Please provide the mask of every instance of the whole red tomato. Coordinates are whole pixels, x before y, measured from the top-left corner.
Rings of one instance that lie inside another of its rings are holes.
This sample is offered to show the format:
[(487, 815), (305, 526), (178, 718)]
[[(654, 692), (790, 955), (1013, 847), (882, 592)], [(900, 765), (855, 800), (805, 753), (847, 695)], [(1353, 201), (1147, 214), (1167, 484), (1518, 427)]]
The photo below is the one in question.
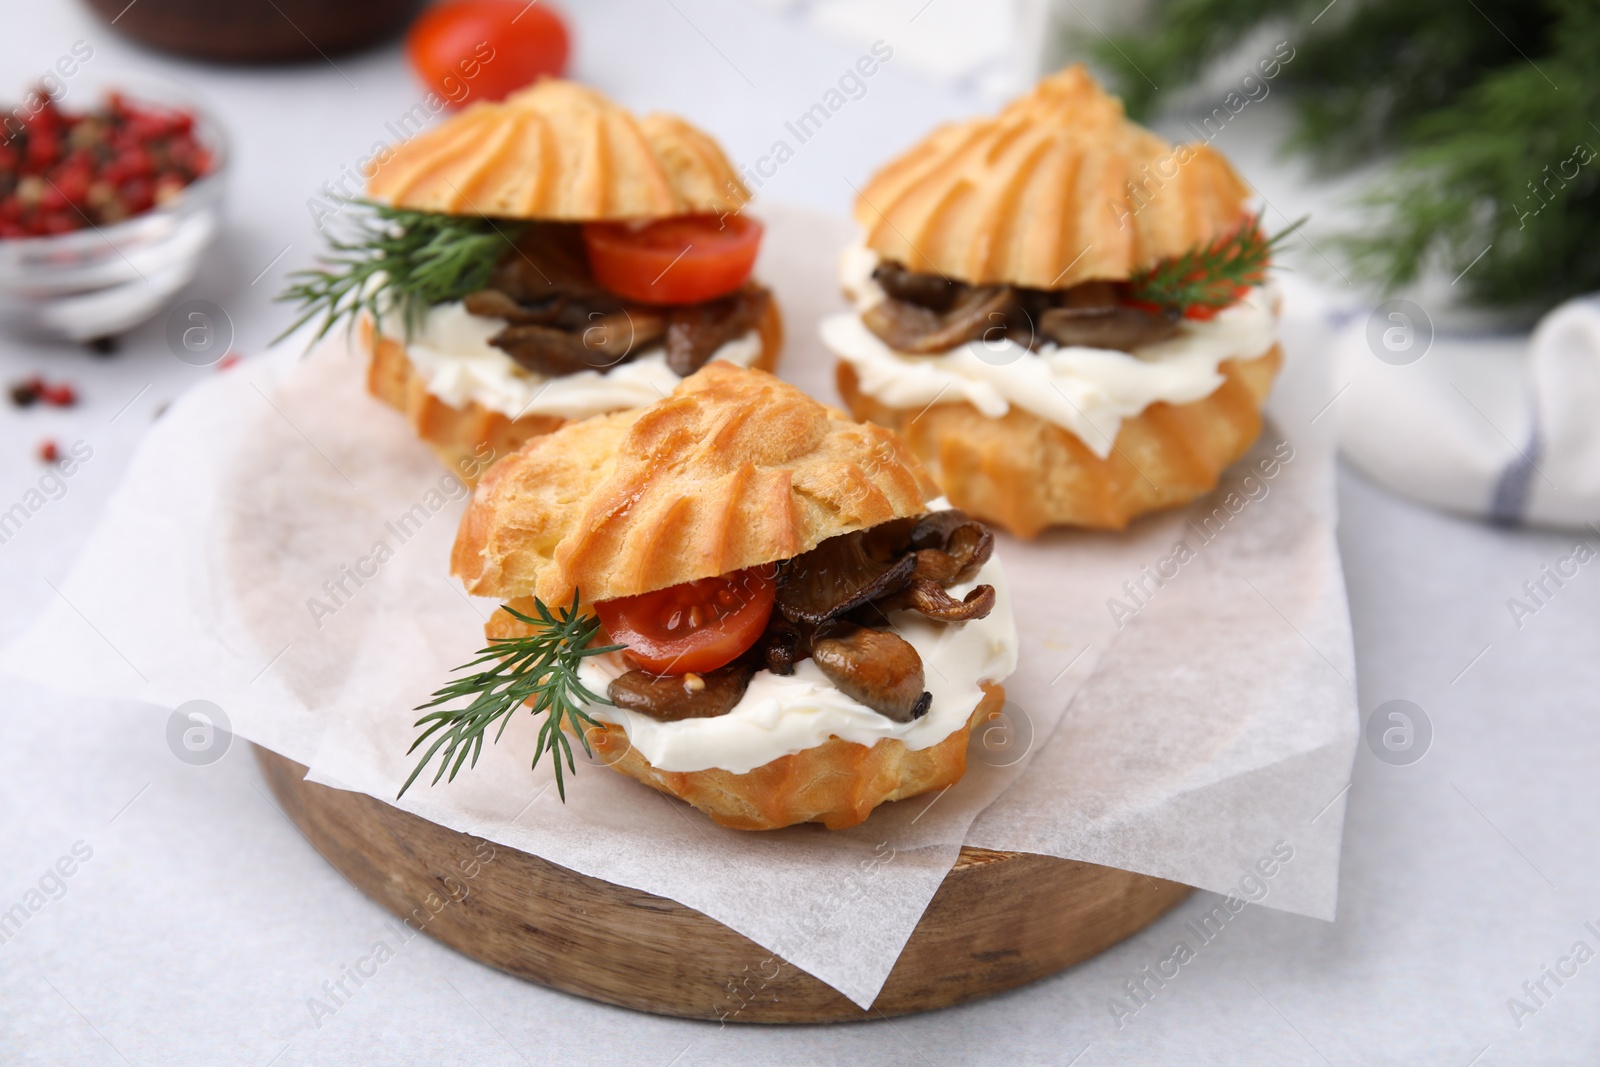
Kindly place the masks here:
[(428, 7), (409, 30), (406, 42), (407, 55), (422, 80), (452, 106), (460, 107), (473, 100), (498, 100), (544, 76), (560, 77), (565, 71), (570, 51), (570, 36), (562, 19), (541, 0), (451, 0)]

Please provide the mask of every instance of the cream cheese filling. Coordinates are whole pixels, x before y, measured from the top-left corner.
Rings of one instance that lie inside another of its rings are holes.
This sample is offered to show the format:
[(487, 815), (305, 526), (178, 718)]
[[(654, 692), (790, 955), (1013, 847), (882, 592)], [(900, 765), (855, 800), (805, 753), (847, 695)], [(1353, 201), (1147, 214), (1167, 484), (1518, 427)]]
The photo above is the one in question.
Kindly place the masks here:
[[(757, 672), (740, 702), (726, 715), (666, 722), (613, 706), (591, 704), (585, 708), (595, 719), (622, 725), (633, 748), (659, 770), (685, 772), (716, 768), (743, 774), (778, 758), (814, 747), (833, 737), (869, 746), (884, 738), (896, 738), (914, 751), (943, 742), (965, 724), (984, 695), (979, 683), (1003, 681), (1016, 667), (1018, 640), (1003, 570), (997, 558), (990, 557), (972, 582), (950, 587), (951, 594), (959, 599), (977, 584), (990, 584), (996, 591), (995, 607), (986, 618), (962, 623), (939, 623), (913, 612), (893, 612), (893, 629), (921, 655), (931, 707), (923, 717), (908, 723), (896, 723), (842, 693), (809, 658), (799, 663), (792, 675), (783, 676), (764, 670)], [(593, 692), (604, 694), (610, 681), (628, 669), (619, 653), (584, 659), (579, 678)], [(935, 509), (950, 505), (937, 501)]]
[(1179, 337), (1130, 352), (1046, 343), (1032, 353), (1006, 338), (976, 340), (936, 355), (915, 355), (894, 350), (864, 326), (859, 314), (887, 297), (871, 276), (879, 261), (875, 253), (859, 244), (845, 250), (840, 261), (840, 283), (857, 305), (857, 312), (830, 316), (819, 327), (825, 345), (854, 369), (864, 394), (896, 408), (919, 409), (935, 403), (967, 402), (989, 418), (1002, 418), (1014, 405), (1073, 433), (1100, 459), (1109, 455), (1122, 423), (1156, 402), (1184, 404), (1205, 398), (1224, 383), (1220, 365), (1230, 358), (1254, 358), (1265, 354), (1276, 341), (1277, 290), (1270, 286), (1253, 288), (1245, 298), (1208, 321), (1184, 320)]
[[(633, 359), (603, 373), (591, 369), (552, 378), (525, 369), (488, 341), (508, 324), (502, 319), (471, 314), (461, 302), (448, 302), (429, 309), (420, 329), (405, 342), (406, 354), (430, 394), (459, 409), (472, 401), (512, 418), (535, 414), (577, 419), (644, 406), (668, 396), (681, 380), (668, 366), (660, 343), (649, 346)], [(749, 367), (761, 353), (762, 341), (755, 330), (720, 347), (711, 358)], [(379, 327), (386, 336), (406, 337), (397, 315), (388, 315)]]

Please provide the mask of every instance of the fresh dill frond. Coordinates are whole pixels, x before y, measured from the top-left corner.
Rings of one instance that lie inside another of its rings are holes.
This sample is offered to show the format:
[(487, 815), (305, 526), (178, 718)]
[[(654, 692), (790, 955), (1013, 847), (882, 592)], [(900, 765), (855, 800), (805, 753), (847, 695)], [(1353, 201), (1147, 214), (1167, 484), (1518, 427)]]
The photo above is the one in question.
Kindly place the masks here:
[[(1600, 4), (1580, 0), (1340, 0), (1153, 0), (1147, 18), (1135, 28), (1089, 45), (1135, 119), (1197, 106), (1223, 122), (1255, 122), (1256, 101), (1287, 99), (1295, 120), (1284, 147), (1308, 157), (1320, 175), (1365, 163), (1381, 163), (1351, 206), (1358, 209), (1325, 246), (1346, 264), (1339, 272), (1390, 291), (1434, 278), (1475, 304), (1527, 317), (1600, 288), (1600, 256), (1592, 236), (1600, 225), (1600, 40)], [(1259, 51), (1240, 52), (1242, 41)]]
[(467, 672), (486, 664), (494, 665), (446, 684), (415, 710), (426, 710), (463, 697), (470, 701), (464, 708), (434, 710), (414, 723), (424, 730), (407, 753), (434, 739), (399, 792), (401, 797), (438, 754), (443, 754), (431, 785), (447, 775), (451, 781), (466, 762), (475, 766), (488, 727), (500, 723), (494, 739), (497, 743), (515, 711), (526, 703), (535, 716), (545, 712), (531, 764), (536, 768), (543, 753), (551, 752), (558, 791), (564, 802), (563, 755), (568, 770), (575, 770), (571, 747), (563, 726), (572, 725), (586, 753), (591, 752), (583, 727), (600, 725), (583, 711), (582, 703), (609, 704), (609, 700), (588, 690), (578, 678), (579, 665), (588, 657), (622, 649), (622, 645), (588, 647), (602, 625), (598, 617), (578, 612), (579, 596), (575, 590), (571, 606), (553, 614), (543, 602), (535, 599), (536, 617), (504, 605), (501, 609), (534, 629), (530, 635), (507, 638), (492, 638), (476, 659), (456, 669)]
[(315, 338), (320, 339), (342, 320), (352, 326), (359, 312), (365, 309), (377, 319), (398, 308), (408, 337), (418, 329), (429, 308), (487, 287), (497, 262), (524, 232), (527, 224), (476, 216), (460, 216), (392, 207), (367, 201), (353, 202), (358, 211), (349, 237), (329, 237), (330, 253), (320, 258), (320, 266), (291, 273), (289, 286), (275, 299), (298, 304), (301, 314), (275, 341), (288, 335), (310, 320), (321, 318)]
[(1260, 229), (1260, 218), (1257, 214), (1233, 232), (1207, 245), (1161, 261), (1130, 278), (1127, 295), (1136, 302), (1186, 310), (1197, 308), (1219, 310), (1237, 302), (1243, 290), (1263, 284), (1273, 255), (1285, 239), (1304, 223), (1301, 219), (1269, 239)]

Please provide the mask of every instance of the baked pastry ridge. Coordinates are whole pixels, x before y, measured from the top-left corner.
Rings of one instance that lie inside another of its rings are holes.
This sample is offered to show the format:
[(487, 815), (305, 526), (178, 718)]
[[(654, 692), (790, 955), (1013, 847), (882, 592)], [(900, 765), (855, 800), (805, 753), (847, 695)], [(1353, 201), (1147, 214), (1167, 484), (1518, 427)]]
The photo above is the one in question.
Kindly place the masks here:
[(656, 113), (637, 117), (592, 88), (562, 79), (545, 79), (498, 102), (477, 102), (449, 121), (418, 134), (369, 165), (367, 195), (395, 206), (430, 212), (563, 221), (630, 220), (738, 212), (751, 197), (736, 170), (713, 138), (678, 116)]
[(916, 272), (936, 274), (977, 285), (1006, 284), (1039, 289), (1065, 289), (1083, 281), (1127, 279), (1139, 270), (1221, 236), (1236, 226), (1252, 192), (1221, 155), (1204, 143), (1176, 146), (1126, 118), (1120, 100), (1106, 93), (1080, 63), (1047, 78), (996, 114), (944, 125), (900, 157), (881, 168), (862, 189), (853, 210), (867, 246), (881, 257)]
[(771, 375), (714, 362), (680, 384), (670, 396), (648, 407), (586, 420), (529, 442), (482, 481), (464, 518), (452, 555), (452, 570), (474, 595), (508, 598), (531, 595), (550, 603), (563, 602), (577, 589), (590, 601), (642, 593), (798, 555), (831, 537), (923, 513), (938, 489), (899, 435), (882, 427), (854, 422)]

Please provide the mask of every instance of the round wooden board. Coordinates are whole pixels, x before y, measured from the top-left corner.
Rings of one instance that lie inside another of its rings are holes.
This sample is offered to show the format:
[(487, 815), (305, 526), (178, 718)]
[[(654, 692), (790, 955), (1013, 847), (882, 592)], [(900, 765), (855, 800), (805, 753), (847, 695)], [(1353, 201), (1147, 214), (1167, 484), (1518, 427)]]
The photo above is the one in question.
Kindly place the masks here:
[(1153, 922), (1190, 893), (1183, 885), (1102, 866), (1036, 855), (965, 848), (936, 893), (871, 1009), (864, 1011), (840, 993), (715, 920), (675, 901), (582, 875), (538, 857), (442, 827), (371, 797), (304, 781), (305, 767), (258, 746), (255, 751), (265, 777), (289, 816), (324, 857), (356, 887), (415, 928), (481, 962), (553, 988), (624, 1007), (686, 1018), (766, 1023), (850, 1021), (911, 1013), (964, 1003), (1047, 976), (1095, 955)]

